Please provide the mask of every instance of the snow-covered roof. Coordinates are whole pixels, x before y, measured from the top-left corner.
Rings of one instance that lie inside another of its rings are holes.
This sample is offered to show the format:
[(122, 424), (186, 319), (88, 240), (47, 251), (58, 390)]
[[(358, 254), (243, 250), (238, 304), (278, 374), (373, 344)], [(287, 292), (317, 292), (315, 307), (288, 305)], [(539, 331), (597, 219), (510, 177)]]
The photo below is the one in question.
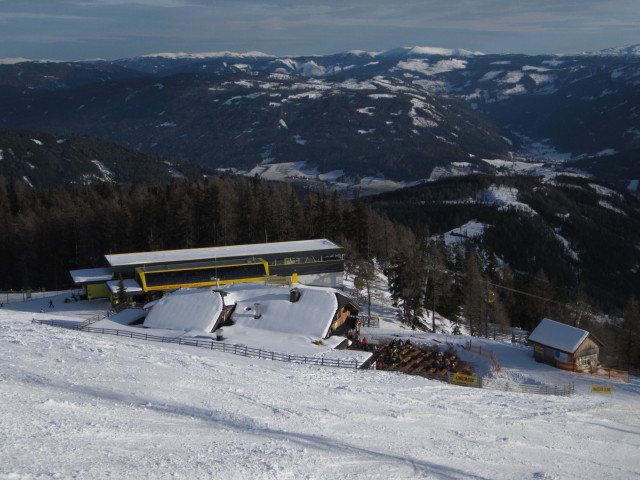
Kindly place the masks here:
[(529, 341), (533, 342), (568, 353), (574, 353), (577, 349), (588, 336), (589, 332), (581, 329), (557, 322), (550, 319), (543, 319), (540, 323), (529, 336)]
[[(134, 279), (124, 279), (123, 282), (126, 293), (131, 294), (140, 293), (144, 292), (142, 288)], [(106, 282), (107, 285), (112, 294), (117, 294), (119, 289), (119, 285), (120, 281), (118, 280), (111, 280)]]
[(211, 332), (222, 311), (223, 305), (222, 299), (219, 293), (208, 288), (183, 288), (159, 300), (154, 306), (145, 319), (144, 326), (154, 328), (188, 331)]
[[(234, 326), (224, 329), (228, 332), (235, 329), (254, 336), (260, 331), (319, 339), (326, 338), (339, 305), (336, 289), (298, 285), (301, 294), (298, 301), (291, 303), (289, 287), (248, 284), (235, 284), (225, 287), (224, 305), (236, 305), (232, 318)], [(154, 305), (144, 323), (147, 327), (210, 333), (223, 308), (222, 296), (216, 291), (206, 288), (183, 288), (161, 299)], [(260, 304), (260, 318), (256, 318), (256, 303)]]
[(108, 317), (110, 321), (124, 325), (129, 325), (145, 317), (148, 312), (144, 310), (135, 308), (128, 308)]
[(113, 274), (111, 268), (94, 268), (92, 269), (88, 269), (72, 270), (69, 272), (75, 284), (97, 283), (113, 279)]
[[(335, 290), (321, 287), (297, 286), (301, 294), (298, 301), (293, 303), (289, 301), (291, 289), (279, 286), (245, 285), (237, 284), (224, 288), (228, 294), (224, 301), (228, 304), (237, 304), (231, 319), (239, 326), (290, 334), (298, 334), (315, 338), (324, 338), (328, 333), (333, 319), (338, 308), (338, 301)], [(261, 318), (255, 319), (255, 303), (260, 303)]]
[(147, 252), (106, 255), (104, 256), (112, 267), (131, 265), (138, 265), (169, 262), (181, 262), (194, 261), (218, 258), (259, 256), (269, 254), (302, 252), (318, 250), (326, 250), (340, 248), (340, 246), (326, 239), (310, 240), (242, 245), (226, 246), (190, 249)]

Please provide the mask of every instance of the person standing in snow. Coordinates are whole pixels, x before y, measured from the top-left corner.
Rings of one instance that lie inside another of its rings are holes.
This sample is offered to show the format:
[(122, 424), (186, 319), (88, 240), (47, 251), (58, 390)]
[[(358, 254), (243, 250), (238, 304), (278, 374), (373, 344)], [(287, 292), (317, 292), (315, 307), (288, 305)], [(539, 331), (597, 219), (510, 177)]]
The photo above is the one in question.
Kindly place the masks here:
[(52, 300), (50, 300), (49, 303), (49, 308), (54, 308), (54, 305)]

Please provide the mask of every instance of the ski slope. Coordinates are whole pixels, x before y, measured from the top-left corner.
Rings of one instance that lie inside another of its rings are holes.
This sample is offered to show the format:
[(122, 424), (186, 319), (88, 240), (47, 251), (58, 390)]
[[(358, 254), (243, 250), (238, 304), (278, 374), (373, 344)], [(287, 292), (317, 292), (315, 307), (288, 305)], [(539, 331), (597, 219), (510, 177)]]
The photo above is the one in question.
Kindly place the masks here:
[[(529, 348), (482, 340), (499, 357), (502, 377), (523, 383), (575, 383), (577, 393), (570, 397), (541, 396), (466, 388), (391, 372), (336, 369), (252, 359), (192, 347), (154, 343), (33, 324), (31, 318), (82, 321), (108, 308), (106, 301), (63, 303), (64, 294), (53, 298), (54, 309), (43, 299), (5, 304), (0, 310), (0, 479), (47, 478), (102, 478), (349, 479), (532, 479), (637, 478), (640, 474), (640, 385), (636, 377), (631, 384), (614, 384), (562, 372), (534, 362)], [(363, 332), (371, 338), (412, 337), (414, 341), (462, 342), (466, 337), (418, 334), (397, 323), (383, 291), (374, 296), (374, 313), (381, 315), (381, 327)], [(614, 385), (612, 395), (590, 394), (591, 383)], [(487, 360), (468, 354), (480, 374), (490, 374)]]

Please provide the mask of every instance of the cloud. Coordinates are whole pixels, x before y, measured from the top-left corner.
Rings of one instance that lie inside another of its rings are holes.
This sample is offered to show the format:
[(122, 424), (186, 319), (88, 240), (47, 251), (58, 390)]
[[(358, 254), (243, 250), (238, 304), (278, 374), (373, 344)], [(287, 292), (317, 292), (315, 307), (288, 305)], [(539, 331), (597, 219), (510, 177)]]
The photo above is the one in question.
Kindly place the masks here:
[(179, 8), (196, 6), (201, 7), (206, 5), (206, 2), (199, 2), (188, 0), (75, 0), (68, 3), (81, 7), (100, 7), (123, 6), (134, 6), (132, 5), (143, 6), (153, 8), (157, 7), (166, 8)]
[(21, 47), (33, 50), (30, 45), (45, 37), (54, 45), (58, 44), (59, 55), (85, 50), (85, 57), (100, 56), (114, 58), (129, 49), (129, 55), (162, 51), (260, 50), (273, 54), (328, 53), (352, 49), (381, 50), (403, 45), (426, 45), (494, 52), (513, 51), (528, 53), (538, 49), (536, 53), (605, 48), (630, 38), (626, 43), (637, 43), (638, 35), (634, 31), (640, 23), (640, 11), (635, 0), (404, 0), (400, 2), (385, 0), (315, 0), (311, 2), (291, 0), (0, 0), (0, 38), (12, 38), (12, 45), (0, 45), (0, 56), (26, 56)]
[(79, 15), (61, 14), (46, 13), (44, 12), (39, 13), (17, 12), (10, 12), (6, 13), (0, 12), (0, 21), (19, 20), (54, 20), (52, 21), (61, 20), (80, 20), (85, 21), (94, 19), (94, 17), (83, 16)]

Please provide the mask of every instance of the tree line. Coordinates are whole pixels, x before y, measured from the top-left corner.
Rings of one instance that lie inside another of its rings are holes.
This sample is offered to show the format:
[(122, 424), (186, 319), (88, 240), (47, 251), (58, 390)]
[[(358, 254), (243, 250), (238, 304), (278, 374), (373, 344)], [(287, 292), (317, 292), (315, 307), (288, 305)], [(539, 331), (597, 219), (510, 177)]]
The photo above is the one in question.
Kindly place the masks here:
[(106, 266), (104, 254), (298, 240), (316, 238), (328, 238), (345, 247), (350, 255), (386, 258), (394, 248), (415, 238), (411, 230), (392, 221), (367, 207), (358, 199), (349, 202), (337, 194), (325, 190), (297, 189), (290, 184), (264, 181), (257, 177), (251, 178), (221, 175), (201, 180), (176, 180), (166, 184), (128, 184), (102, 183), (91, 186), (66, 185), (47, 188), (35, 188), (17, 179), (0, 178), (0, 283), (0, 289), (60, 289), (72, 286), (68, 270)]
[(636, 297), (631, 297), (612, 325), (599, 321), (591, 297), (581, 288), (570, 290), (541, 270), (532, 274), (516, 270), (469, 239), (452, 248), (419, 224), (412, 228), (394, 221), (357, 197), (350, 201), (328, 190), (299, 189), (289, 184), (253, 178), (219, 175), (201, 181), (175, 180), (170, 183), (132, 185), (103, 183), (92, 186), (60, 186), (48, 188), (34, 188), (17, 179), (0, 179), (0, 289), (66, 289), (72, 286), (69, 270), (106, 266), (105, 254), (326, 238), (344, 246), (347, 252), (347, 268), (368, 284), (375, 272), (374, 263), (388, 275), (390, 292), (405, 321), (417, 328), (429, 330), (433, 327), (423, 323), (424, 314), (431, 311), (465, 324), (472, 333), (480, 335), (487, 331), (489, 324), (520, 327), (530, 331), (546, 317), (592, 331), (607, 345), (608, 361), (615, 366), (640, 365), (640, 310)]

